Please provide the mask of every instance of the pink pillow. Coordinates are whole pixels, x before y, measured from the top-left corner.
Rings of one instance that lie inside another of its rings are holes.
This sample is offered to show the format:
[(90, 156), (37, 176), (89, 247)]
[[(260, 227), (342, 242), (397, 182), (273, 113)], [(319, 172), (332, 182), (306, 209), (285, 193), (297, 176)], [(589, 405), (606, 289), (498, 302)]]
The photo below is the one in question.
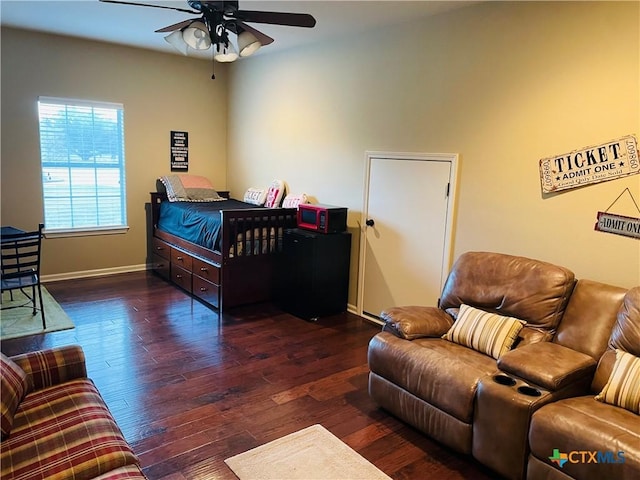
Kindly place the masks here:
[(284, 195), (285, 186), (283, 181), (279, 180), (274, 180), (269, 188), (267, 192), (267, 197), (264, 206), (267, 208), (278, 208), (281, 202)]

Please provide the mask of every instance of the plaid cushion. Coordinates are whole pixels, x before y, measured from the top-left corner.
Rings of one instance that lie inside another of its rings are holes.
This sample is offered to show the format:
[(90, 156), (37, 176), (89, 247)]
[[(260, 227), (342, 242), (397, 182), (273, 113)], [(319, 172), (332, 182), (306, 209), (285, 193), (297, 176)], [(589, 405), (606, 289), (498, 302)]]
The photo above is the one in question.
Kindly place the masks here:
[(31, 393), (24, 398), (15, 415), (11, 436), (0, 444), (0, 477), (16, 479), (78, 479), (93, 478), (123, 466), (139, 462), (131, 450), (91, 380), (79, 379)]
[(95, 478), (94, 480), (115, 480), (138, 479), (146, 479), (146, 478), (137, 465), (128, 465), (113, 470), (107, 473)]
[(502, 316), (477, 309), (462, 303), (456, 320), (449, 330), (442, 338), (468, 347), (497, 359), (512, 347), (525, 322), (511, 317)]
[(83, 378), (87, 376), (84, 354), (80, 346), (75, 345), (67, 346), (33, 352), (12, 357), (12, 360), (25, 371), (36, 390), (55, 385), (71, 380), (79, 378)]
[(1, 435), (3, 439), (9, 435), (14, 421), (14, 416), (20, 402), (27, 391), (29, 386), (26, 373), (20, 367), (4, 354), (0, 353), (1, 386), (0, 399), (1, 429)]

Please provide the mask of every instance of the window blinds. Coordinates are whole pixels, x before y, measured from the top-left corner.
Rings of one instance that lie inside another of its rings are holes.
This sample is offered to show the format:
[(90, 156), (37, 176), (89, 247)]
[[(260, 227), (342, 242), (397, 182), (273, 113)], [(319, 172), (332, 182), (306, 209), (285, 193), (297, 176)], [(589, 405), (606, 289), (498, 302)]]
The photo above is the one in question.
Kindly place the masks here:
[(84, 230), (126, 227), (125, 168), (123, 106), (118, 104), (46, 97), (40, 97), (38, 103), (45, 226), (48, 231)]

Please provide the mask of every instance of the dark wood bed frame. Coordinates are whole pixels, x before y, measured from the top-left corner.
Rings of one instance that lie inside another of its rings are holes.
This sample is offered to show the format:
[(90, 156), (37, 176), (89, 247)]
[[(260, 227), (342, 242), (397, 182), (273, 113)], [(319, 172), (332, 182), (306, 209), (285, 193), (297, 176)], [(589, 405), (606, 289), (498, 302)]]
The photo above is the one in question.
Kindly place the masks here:
[[(248, 209), (221, 210), (221, 251), (208, 249), (157, 228), (160, 205), (167, 198), (165, 193), (151, 192), (152, 235), (149, 256), (152, 269), (161, 276), (173, 282), (206, 303), (220, 310), (240, 305), (270, 300), (273, 294), (276, 263), (282, 250), (282, 235), (285, 228), (295, 228), (297, 210), (293, 208), (280, 208), (270, 209), (259, 207)], [(222, 196), (229, 199), (229, 192), (217, 192)], [(257, 244), (259, 248), (251, 248)]]

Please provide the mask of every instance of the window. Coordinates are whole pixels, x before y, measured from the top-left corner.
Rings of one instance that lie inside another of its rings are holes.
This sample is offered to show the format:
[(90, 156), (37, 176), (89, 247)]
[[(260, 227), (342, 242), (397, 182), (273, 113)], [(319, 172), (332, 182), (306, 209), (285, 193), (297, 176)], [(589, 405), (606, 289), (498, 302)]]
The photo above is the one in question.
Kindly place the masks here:
[(45, 229), (49, 233), (115, 233), (126, 230), (126, 211), (123, 106), (116, 104), (45, 97), (40, 97), (38, 102)]

